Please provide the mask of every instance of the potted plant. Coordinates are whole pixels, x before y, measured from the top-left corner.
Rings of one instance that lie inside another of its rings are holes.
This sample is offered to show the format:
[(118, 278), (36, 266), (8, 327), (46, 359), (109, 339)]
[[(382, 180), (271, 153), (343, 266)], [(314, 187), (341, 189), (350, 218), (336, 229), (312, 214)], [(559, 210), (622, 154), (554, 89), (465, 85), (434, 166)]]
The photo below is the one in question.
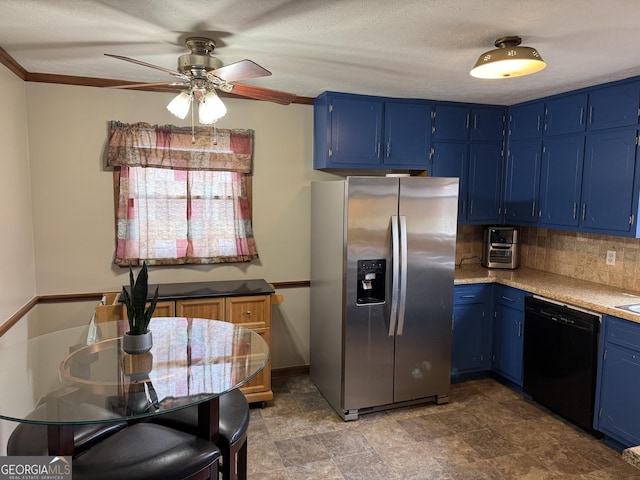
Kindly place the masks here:
[(136, 354), (148, 352), (152, 346), (152, 337), (151, 332), (148, 328), (149, 323), (156, 306), (158, 298), (158, 286), (150, 303), (149, 307), (145, 309), (148, 292), (148, 275), (146, 262), (143, 262), (142, 268), (134, 283), (134, 275), (131, 266), (129, 270), (130, 278), (130, 291), (123, 287), (122, 295), (126, 305), (129, 327), (129, 331), (124, 333), (122, 342), (124, 351), (132, 354)]

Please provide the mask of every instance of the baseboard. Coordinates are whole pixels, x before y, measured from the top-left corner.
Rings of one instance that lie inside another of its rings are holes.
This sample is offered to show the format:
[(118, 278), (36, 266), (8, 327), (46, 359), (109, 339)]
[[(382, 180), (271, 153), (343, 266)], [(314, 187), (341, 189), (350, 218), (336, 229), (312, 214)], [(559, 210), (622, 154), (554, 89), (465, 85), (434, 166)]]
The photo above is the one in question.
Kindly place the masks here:
[(303, 366), (288, 367), (276, 369), (272, 369), (271, 374), (272, 379), (276, 378), (280, 378), (296, 376), (300, 376), (309, 375), (310, 368), (309, 365), (301, 365)]

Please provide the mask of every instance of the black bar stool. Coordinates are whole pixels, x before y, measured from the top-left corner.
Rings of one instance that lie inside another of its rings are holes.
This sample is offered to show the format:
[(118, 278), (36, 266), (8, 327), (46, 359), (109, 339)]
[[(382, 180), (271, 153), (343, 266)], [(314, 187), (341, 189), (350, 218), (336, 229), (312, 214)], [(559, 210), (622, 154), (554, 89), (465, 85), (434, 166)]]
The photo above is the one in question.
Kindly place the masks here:
[(208, 441), (189, 434), (160, 425), (149, 423), (139, 423), (128, 427), (98, 443), (74, 459), (72, 466), (73, 480), (217, 480), (220, 451), (215, 445)]
[[(224, 480), (247, 480), (247, 432), (250, 416), (249, 405), (245, 397), (240, 390), (235, 389), (219, 397), (219, 430), (220, 434), (218, 444), (222, 458), (220, 469)], [(197, 433), (197, 425), (198, 421), (197, 406), (194, 406), (152, 417), (149, 422), (168, 427), (194, 435)]]

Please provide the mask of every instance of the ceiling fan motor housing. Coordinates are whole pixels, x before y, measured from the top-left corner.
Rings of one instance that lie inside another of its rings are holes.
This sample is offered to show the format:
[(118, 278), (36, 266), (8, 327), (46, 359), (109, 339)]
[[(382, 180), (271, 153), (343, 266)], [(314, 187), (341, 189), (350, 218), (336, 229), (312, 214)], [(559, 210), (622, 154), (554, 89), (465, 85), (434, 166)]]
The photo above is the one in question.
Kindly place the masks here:
[(208, 55), (192, 54), (183, 54), (178, 59), (178, 71), (184, 74), (192, 71), (193, 70), (203, 70), (208, 71), (217, 69), (223, 66), (223, 62), (217, 58)]

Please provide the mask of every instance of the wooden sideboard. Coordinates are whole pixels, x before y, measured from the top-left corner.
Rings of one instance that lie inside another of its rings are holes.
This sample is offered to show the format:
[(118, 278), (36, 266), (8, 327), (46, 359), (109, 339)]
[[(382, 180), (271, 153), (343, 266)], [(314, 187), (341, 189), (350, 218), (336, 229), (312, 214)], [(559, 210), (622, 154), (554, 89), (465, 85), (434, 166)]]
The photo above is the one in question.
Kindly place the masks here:
[[(158, 284), (158, 301), (153, 316), (162, 317), (172, 316), (215, 319), (234, 323), (255, 331), (271, 346), (271, 305), (282, 302), (282, 296), (275, 293), (274, 289), (265, 280), (242, 280), (240, 281), (225, 281), (167, 284)], [(249, 403), (264, 402), (274, 399), (271, 387), (271, 366), (270, 359), (264, 369), (255, 377), (241, 388)], [(120, 292), (105, 293), (105, 304), (96, 307), (96, 322), (114, 321), (126, 318), (126, 307), (120, 300)], [(149, 285), (150, 298), (155, 291), (156, 285)]]

